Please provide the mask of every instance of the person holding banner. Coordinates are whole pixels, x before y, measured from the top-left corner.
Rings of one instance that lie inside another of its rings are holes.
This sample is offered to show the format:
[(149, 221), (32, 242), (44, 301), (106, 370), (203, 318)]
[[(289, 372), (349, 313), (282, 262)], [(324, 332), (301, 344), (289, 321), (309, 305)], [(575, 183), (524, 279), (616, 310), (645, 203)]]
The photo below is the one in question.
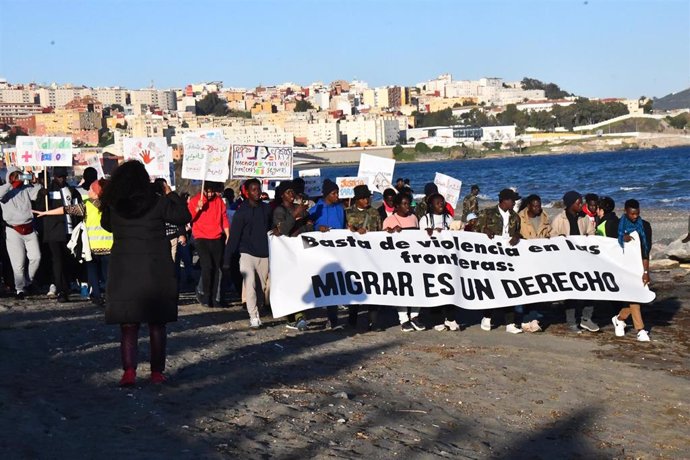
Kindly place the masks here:
[[(314, 223), (314, 229), (322, 232), (326, 232), (332, 229), (346, 229), (346, 214), (345, 209), (339, 198), (339, 188), (337, 184), (329, 179), (324, 179), (322, 187), (322, 198), (315, 204), (310, 213), (310, 218)], [(344, 329), (342, 325), (338, 324), (338, 306), (327, 306), (327, 314), (331, 330), (339, 330)]]
[(386, 188), (383, 192), (383, 202), (378, 209), (382, 222), (394, 213), (395, 209), (394, 198), (397, 194), (395, 190), (391, 188)]
[[(36, 177), (31, 175), (23, 175), (18, 168), (11, 166), (7, 168), (7, 183), (0, 186), (0, 202), (5, 230), (6, 246), (13, 272), (16, 295), (17, 299), (24, 299), (26, 288), (30, 286), (39, 267), (41, 256), (40, 246), (38, 236), (33, 227), (32, 201), (37, 199), (42, 187), (36, 183)], [(28, 280), (25, 275), (27, 258), (28, 260)], [(25, 184), (25, 180), (30, 180), (29, 185)]]
[(201, 306), (210, 307), (223, 301), (219, 293), (221, 272), (223, 258), (223, 250), (229, 239), (230, 231), (225, 202), (219, 195), (222, 190), (222, 184), (214, 182), (205, 182), (204, 190), (191, 198), (188, 204), (189, 211), (192, 217), (192, 234), (194, 238), (201, 268), (201, 291), (196, 293)]
[(103, 190), (100, 207), (102, 212), (101, 225), (106, 230), (112, 232), (114, 241), (112, 249), (107, 286), (105, 319), (107, 324), (119, 324), (121, 333), (120, 350), (124, 373), (120, 381), (120, 386), (133, 386), (136, 380), (138, 333), (141, 323), (148, 323), (150, 338), (150, 378), (153, 383), (160, 384), (166, 380), (164, 374), (166, 355), (166, 323), (178, 320), (178, 293), (175, 269), (170, 253), (170, 243), (165, 234), (165, 222), (183, 226), (192, 219), (184, 201), (164, 183), (164, 196), (157, 195), (143, 164), (135, 160), (130, 160), (117, 167), (113, 173), (111, 181)]
[[(595, 234), (594, 225), (588, 216), (582, 213), (582, 208), (583, 204), (582, 197), (577, 191), (567, 191), (563, 197), (563, 202), (565, 210), (554, 217), (552, 224), (551, 236), (583, 235), (587, 236)], [(574, 333), (581, 333), (576, 320), (576, 311), (582, 309), (580, 327), (589, 331), (594, 332), (599, 331), (599, 327), (592, 319), (594, 309), (593, 305), (583, 306), (583, 301), (575, 300), (567, 300), (565, 303), (566, 322), (570, 331)]]
[[(307, 211), (307, 205), (301, 201), (299, 205), (295, 204), (295, 199), (296, 195), (292, 181), (281, 181), (275, 191), (275, 205), (272, 216), (273, 224), (274, 225), (273, 234), (279, 236), (293, 237), (305, 232), (313, 231), (313, 225), (309, 218)], [(294, 314), (288, 315), (288, 321), (285, 327), (295, 330), (304, 331), (308, 328), (305, 312), (299, 312)]]
[[(395, 208), (393, 214), (385, 219), (382, 225), (383, 229), (389, 233), (398, 232), (408, 229), (419, 229), (418, 219), (411, 209), (412, 198), (409, 194), (402, 192), (395, 195), (393, 203)], [(421, 331), (427, 329), (419, 319), (420, 307), (397, 307), (398, 318), (403, 332)]]
[[(646, 286), (650, 283), (649, 270), (649, 259), (652, 243), (652, 230), (651, 225), (640, 217), (640, 206), (638, 201), (634, 199), (630, 199), (625, 202), (625, 211), (619, 222), (618, 235), (618, 240), (622, 248), (625, 243), (632, 241), (634, 238), (631, 234), (637, 231), (637, 236), (641, 249), (643, 273), (642, 278), (642, 283)], [(631, 315), (633, 319), (633, 325), (637, 332), (637, 340), (643, 342), (649, 342), (650, 340), (648, 332), (645, 328), (641, 313), (641, 306), (637, 303), (631, 303), (629, 306), (622, 308), (617, 315), (611, 319), (615, 329), (615, 335), (621, 337), (625, 335), (626, 319)]]
[[(74, 279), (76, 262), (67, 247), (67, 243), (70, 239), (74, 228), (83, 219), (65, 213), (58, 215), (47, 214), (43, 222), (43, 242), (48, 244), (52, 259), (53, 281), (57, 288), (57, 302), (69, 302), (70, 282)], [(38, 211), (47, 211), (82, 204), (81, 196), (78, 191), (67, 183), (68, 167), (53, 167), (53, 178), (46, 191), (41, 192), (47, 195), (47, 200), (40, 196), (36, 206)]]
[[(520, 230), (520, 218), (517, 213), (513, 210), (516, 201), (520, 199), (519, 195), (511, 189), (505, 188), (499, 194), (499, 202), (497, 206), (481, 210), (475, 231), (486, 234), (492, 240), (496, 235), (506, 240), (510, 246), (514, 246), (519, 243), (521, 237)], [(506, 326), (506, 332), (517, 334), (523, 332), (516, 324), (521, 324), (521, 317), (516, 321), (516, 309), (512, 307), (507, 307), (504, 314), (504, 318)], [(500, 309), (491, 309), (485, 311), (485, 316), (482, 318), (480, 326), (482, 330), (490, 331), (492, 326), (492, 320), (496, 315)]]
[(245, 182), (246, 198), (233, 217), (233, 224), (230, 229), (229, 240), (224, 257), (223, 268), (230, 268), (232, 255), (239, 252), (239, 263), (243, 281), (243, 290), (250, 319), (250, 327), (254, 329), (261, 327), (260, 310), (265, 301), (265, 290), (268, 280), (269, 257), (268, 246), (268, 232), (272, 230), (271, 215), (271, 207), (261, 200), (261, 182), (253, 177)]
[[(370, 203), (372, 194), (367, 185), (357, 185), (354, 189), (354, 204), (346, 210), (346, 215), (347, 225), (350, 230), (360, 234), (364, 234), (370, 231), (379, 231), (382, 229), (380, 216), (378, 211), (371, 207)], [(383, 330), (378, 326), (378, 319), (379, 307), (375, 305), (368, 305), (368, 329), (379, 331)], [(356, 328), (360, 305), (350, 305), (348, 308), (348, 322), (351, 328)]]

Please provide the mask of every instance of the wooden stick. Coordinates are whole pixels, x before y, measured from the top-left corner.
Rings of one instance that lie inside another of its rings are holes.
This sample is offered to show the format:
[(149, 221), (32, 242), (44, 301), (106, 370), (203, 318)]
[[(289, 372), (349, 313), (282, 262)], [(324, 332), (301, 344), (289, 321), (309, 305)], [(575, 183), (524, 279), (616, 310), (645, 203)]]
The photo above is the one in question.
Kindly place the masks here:
[(45, 210), (47, 211), (49, 210), (48, 199), (48, 178), (47, 180), (48, 173), (48, 169), (45, 165), (43, 169), (44, 177), (44, 187), (46, 192), (45, 199)]

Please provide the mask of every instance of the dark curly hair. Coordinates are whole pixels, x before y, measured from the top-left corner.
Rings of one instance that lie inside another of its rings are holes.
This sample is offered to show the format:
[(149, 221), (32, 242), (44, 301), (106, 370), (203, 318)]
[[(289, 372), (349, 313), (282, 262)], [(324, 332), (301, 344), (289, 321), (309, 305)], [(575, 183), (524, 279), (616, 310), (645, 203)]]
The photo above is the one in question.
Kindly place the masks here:
[(130, 160), (120, 165), (113, 171), (110, 182), (102, 192), (100, 209), (110, 208), (125, 218), (137, 218), (142, 216), (154, 206), (157, 198), (148, 173), (143, 164), (135, 160)]

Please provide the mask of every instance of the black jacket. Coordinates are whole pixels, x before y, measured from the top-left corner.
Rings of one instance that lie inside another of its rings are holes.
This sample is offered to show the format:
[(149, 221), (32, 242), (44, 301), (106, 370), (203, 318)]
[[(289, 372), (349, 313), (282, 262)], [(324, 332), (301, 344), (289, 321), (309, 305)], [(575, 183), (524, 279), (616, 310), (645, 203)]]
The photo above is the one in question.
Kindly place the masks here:
[(268, 249), (268, 237), (267, 233), (272, 229), (271, 208), (267, 203), (259, 202), (256, 207), (251, 206), (249, 202), (245, 201), (238, 209), (233, 217), (230, 232), (230, 236), (227, 249), (224, 256), (224, 266), (230, 266), (231, 255), (237, 252), (244, 253), (257, 257), (265, 258), (269, 256)]
[[(42, 211), (46, 210), (45, 204), (46, 202), (45, 197), (48, 196), (48, 210), (64, 207), (67, 204), (72, 205), (82, 203), (81, 196), (74, 187), (67, 185), (63, 188), (51, 181), (47, 190), (41, 190), (38, 197), (35, 202), (36, 209)], [(79, 217), (66, 215), (46, 216), (42, 218), (42, 238), (44, 242), (67, 242), (72, 234), (68, 234), (68, 219), (70, 220), (72, 229), (77, 226), (82, 219)], [(69, 196), (65, 197), (65, 191)]]
[(137, 217), (127, 218), (111, 207), (103, 209), (101, 220), (102, 227), (113, 233), (114, 242), (111, 253), (106, 290), (106, 309), (105, 316), (107, 324), (148, 322), (155, 323), (165, 323), (177, 320), (178, 292), (174, 266), (170, 250), (170, 240), (165, 233), (165, 222), (183, 226), (191, 220), (191, 216), (183, 199), (174, 193), (163, 196), (156, 196), (147, 212)]

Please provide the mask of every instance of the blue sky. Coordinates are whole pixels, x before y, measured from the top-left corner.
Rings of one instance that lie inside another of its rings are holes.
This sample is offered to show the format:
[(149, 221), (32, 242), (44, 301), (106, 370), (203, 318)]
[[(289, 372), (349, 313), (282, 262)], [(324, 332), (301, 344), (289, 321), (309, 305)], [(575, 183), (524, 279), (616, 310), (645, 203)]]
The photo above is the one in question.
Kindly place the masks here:
[(391, 84), (412, 85), (450, 71), (455, 79), (475, 79), (491, 75), (514, 81), (526, 76), (559, 84), (564, 89), (588, 97), (619, 97), (660, 96), (690, 87), (690, 0), (619, 1), (615, 0), (488, 1), (430, 0), (341, 0), (256, 0), (252, 1), (110, 0), (0, 0), (0, 75), (11, 82), (70, 83), (100, 86), (148, 87), (152, 79), (157, 88), (181, 87), (187, 83), (220, 80), (227, 86), (251, 87), (292, 81), (301, 84), (339, 79), (363, 79), (373, 86)]

